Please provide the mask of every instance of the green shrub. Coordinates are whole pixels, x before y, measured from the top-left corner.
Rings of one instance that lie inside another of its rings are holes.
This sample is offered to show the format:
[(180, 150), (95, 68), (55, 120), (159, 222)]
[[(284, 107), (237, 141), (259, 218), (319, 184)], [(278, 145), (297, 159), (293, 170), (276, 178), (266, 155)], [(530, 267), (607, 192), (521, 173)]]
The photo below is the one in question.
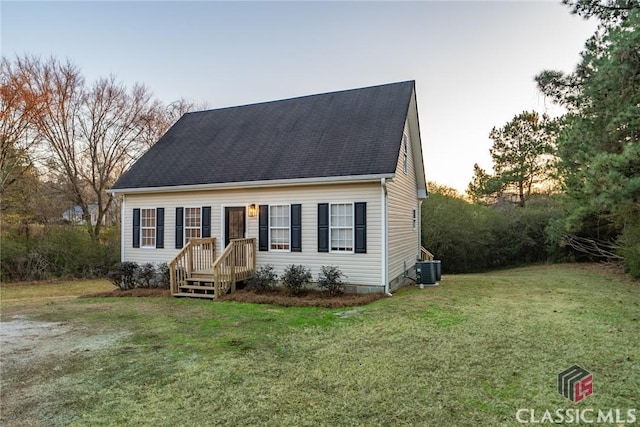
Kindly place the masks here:
[(162, 263), (157, 266), (157, 271), (155, 276), (155, 280), (152, 285), (157, 288), (169, 289), (170, 285), (170, 271), (169, 267), (167, 263)]
[(35, 226), (29, 227), (30, 232), (26, 233), (23, 229), (2, 229), (2, 249), (0, 253), (0, 275), (3, 281), (13, 281), (38, 280), (59, 277), (105, 277), (109, 270), (110, 266), (117, 262), (120, 256), (120, 248), (119, 235), (108, 228), (100, 242), (93, 242), (84, 227), (51, 225), (39, 227)]
[(247, 286), (255, 291), (260, 293), (270, 291), (275, 285), (278, 277), (274, 270), (273, 265), (269, 264), (263, 266), (256, 270), (255, 275), (247, 281)]
[(10, 236), (3, 235), (2, 237), (0, 255), (0, 267), (1, 277), (3, 282), (11, 281), (24, 280), (25, 275), (28, 274), (29, 270), (26, 265), (26, 261), (29, 250), (25, 239), (21, 239)]
[(29, 251), (22, 257), (12, 259), (10, 267), (11, 271), (11, 276), (17, 280), (29, 281), (40, 280), (45, 280), (51, 277), (50, 272), (52, 269), (48, 260), (38, 251)]
[(299, 296), (303, 294), (310, 283), (312, 279), (310, 269), (301, 265), (291, 265), (285, 268), (283, 275), (281, 277), (281, 281), (290, 294), (294, 296)]
[(168, 289), (170, 286), (170, 271), (167, 263), (161, 263), (156, 266), (151, 263), (147, 263), (140, 266), (134, 262), (121, 262), (113, 265), (106, 276), (113, 284), (121, 290), (127, 290), (137, 288), (159, 288)]
[(138, 264), (134, 262), (129, 262), (125, 261), (125, 262), (116, 263), (109, 271), (107, 277), (113, 284), (121, 290), (128, 290), (136, 287), (136, 272), (139, 268)]
[(341, 295), (344, 291), (344, 287), (345, 283), (341, 279), (345, 277), (339, 268), (335, 266), (321, 266), (321, 272), (318, 278), (318, 286), (322, 289), (326, 291), (330, 296), (336, 296)]
[(495, 238), (492, 232), (492, 225), (498, 223), (499, 212), (495, 212), (484, 206), (472, 204), (458, 197), (451, 195), (432, 192), (422, 205), (422, 245), (434, 254), (435, 258), (441, 260), (443, 273), (465, 273), (477, 271), (488, 268), (496, 263), (495, 256), (493, 252)]
[(507, 202), (503, 202), (488, 206), (470, 203), (456, 195), (454, 191), (444, 191), (436, 185), (422, 206), (422, 245), (434, 254), (435, 258), (441, 260), (444, 273), (465, 273), (481, 271), (487, 269), (554, 260), (566, 260), (567, 256), (558, 243), (557, 236), (561, 235), (553, 226), (563, 214), (561, 201), (552, 196), (540, 195), (532, 196), (524, 208)]
[(154, 265), (150, 263), (146, 263), (141, 266), (136, 270), (135, 279), (136, 283), (136, 287), (145, 288), (151, 288), (151, 285), (154, 280), (156, 273), (156, 269)]

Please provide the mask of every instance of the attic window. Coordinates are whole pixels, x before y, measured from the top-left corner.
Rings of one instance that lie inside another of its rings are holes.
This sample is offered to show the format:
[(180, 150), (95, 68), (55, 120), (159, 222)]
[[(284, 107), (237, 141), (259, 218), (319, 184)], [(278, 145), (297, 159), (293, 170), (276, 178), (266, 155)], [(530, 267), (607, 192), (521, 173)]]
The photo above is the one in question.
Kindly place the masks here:
[(408, 135), (405, 133), (403, 133), (403, 170), (405, 174), (408, 174)]

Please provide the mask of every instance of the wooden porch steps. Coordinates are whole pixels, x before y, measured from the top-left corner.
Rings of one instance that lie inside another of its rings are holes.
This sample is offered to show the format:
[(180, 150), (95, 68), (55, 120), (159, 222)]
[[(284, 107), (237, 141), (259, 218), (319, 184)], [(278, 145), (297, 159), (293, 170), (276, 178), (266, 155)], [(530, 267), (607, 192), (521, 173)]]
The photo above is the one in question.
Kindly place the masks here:
[(215, 238), (208, 238), (204, 239), (191, 239), (187, 244), (169, 264), (172, 295), (180, 297), (190, 297), (214, 299), (216, 294), (223, 295), (236, 290), (236, 284), (253, 276), (255, 272), (255, 261), (256, 239), (232, 239), (221, 255), (215, 258)]
[(210, 283), (212, 286), (214, 282), (214, 278), (213, 275), (209, 275), (206, 277), (192, 277), (185, 279), (185, 282), (190, 283)]
[(182, 296), (194, 296), (199, 297), (214, 298), (215, 293), (215, 289), (213, 279), (212, 277), (207, 279), (195, 278), (189, 278), (185, 280), (186, 284), (181, 284), (177, 287), (179, 288), (178, 293), (183, 294)]
[(180, 292), (172, 294), (175, 297), (190, 297), (201, 298), (214, 299), (215, 295), (212, 293), (210, 294), (200, 293)]
[(214, 289), (214, 285), (212, 284), (210, 285), (180, 285), (179, 288), (182, 289), (205, 290), (212, 290)]

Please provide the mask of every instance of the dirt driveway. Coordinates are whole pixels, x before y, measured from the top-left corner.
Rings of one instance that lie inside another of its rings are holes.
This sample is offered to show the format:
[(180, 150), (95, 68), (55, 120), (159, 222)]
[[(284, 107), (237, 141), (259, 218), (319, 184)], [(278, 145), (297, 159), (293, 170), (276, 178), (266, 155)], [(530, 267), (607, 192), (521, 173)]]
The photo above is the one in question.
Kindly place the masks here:
[(72, 364), (83, 363), (85, 356), (93, 355), (98, 351), (112, 346), (127, 335), (127, 333), (113, 333), (95, 332), (86, 327), (67, 323), (35, 321), (25, 316), (19, 315), (0, 321), (0, 405), (2, 409), (0, 417), (0, 425), (23, 426), (36, 426), (52, 424), (49, 404), (42, 397), (48, 395), (56, 398), (57, 385), (63, 372)]

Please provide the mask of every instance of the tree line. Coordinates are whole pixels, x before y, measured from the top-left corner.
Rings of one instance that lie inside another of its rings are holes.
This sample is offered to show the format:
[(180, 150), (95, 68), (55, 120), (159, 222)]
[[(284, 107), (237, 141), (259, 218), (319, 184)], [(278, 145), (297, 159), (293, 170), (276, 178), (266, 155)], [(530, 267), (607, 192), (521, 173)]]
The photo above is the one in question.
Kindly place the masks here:
[[(423, 230), (423, 243), (437, 252), (441, 247), (452, 271), (464, 271), (536, 261), (567, 259), (605, 260), (624, 263), (632, 276), (640, 275), (640, 3), (636, 0), (563, 0), (580, 17), (599, 19), (599, 26), (595, 34), (587, 40), (578, 66), (570, 73), (545, 69), (534, 79), (543, 94), (568, 112), (555, 120), (536, 112), (524, 111), (500, 128), (494, 128), (488, 136), (494, 141), (490, 152), (493, 163), (492, 171), (488, 172), (476, 165), (466, 194), (476, 205), (471, 206), (449, 189), (433, 186), (432, 199), (425, 203), (425, 223), (434, 226)], [(465, 256), (475, 258), (465, 264), (459, 263)], [(448, 228), (448, 238), (440, 235), (443, 228)], [(447, 211), (439, 223), (437, 219), (443, 209)], [(465, 223), (474, 225), (463, 230)]]
[[(157, 100), (146, 86), (139, 84), (128, 87), (111, 75), (88, 83), (78, 66), (69, 61), (24, 55), (13, 58), (2, 57), (0, 65), (0, 187), (3, 219), (16, 218), (20, 221), (44, 223), (60, 218), (64, 207), (79, 207), (91, 239), (98, 242), (105, 219), (116, 201), (106, 191), (131, 164), (145, 151), (184, 113), (196, 107), (193, 103), (182, 99), (166, 105)], [(47, 206), (53, 206), (56, 211), (51, 212)], [(95, 209), (93, 222), (90, 216)]]

